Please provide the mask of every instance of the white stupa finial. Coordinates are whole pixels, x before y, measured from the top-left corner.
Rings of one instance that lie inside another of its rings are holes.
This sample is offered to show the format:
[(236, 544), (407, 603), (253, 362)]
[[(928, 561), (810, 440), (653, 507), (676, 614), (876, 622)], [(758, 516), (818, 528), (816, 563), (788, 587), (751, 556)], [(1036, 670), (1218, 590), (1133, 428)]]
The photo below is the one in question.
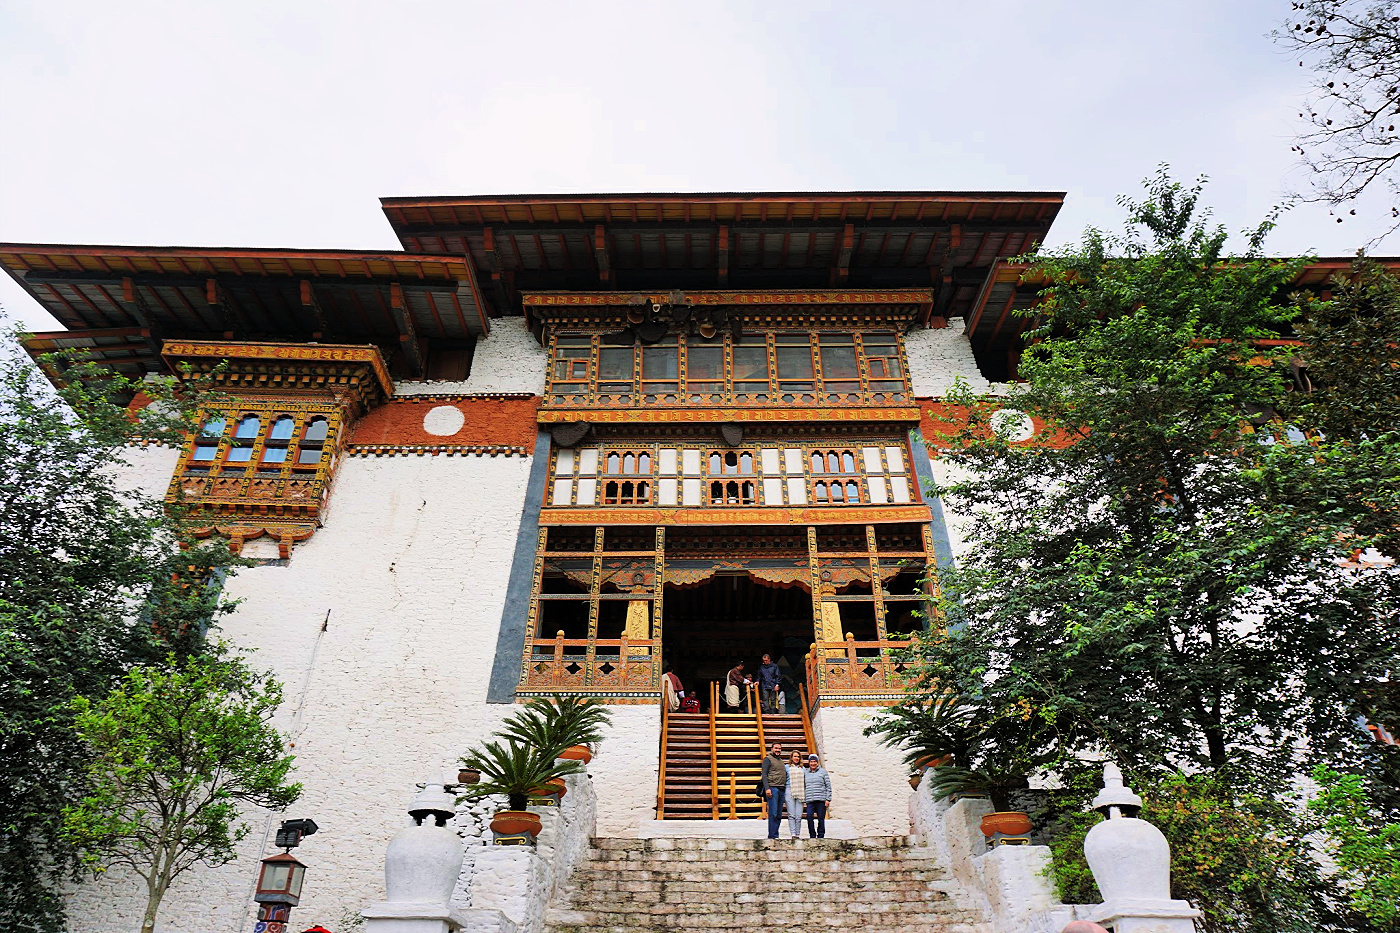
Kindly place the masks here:
[(1110, 761), (1105, 764), (1104, 769), (1103, 787), (1092, 803), (1093, 808), (1102, 812), (1106, 817), (1113, 818), (1123, 816), (1121, 809), (1131, 808), (1133, 812), (1125, 815), (1132, 816), (1143, 806), (1143, 800), (1129, 788), (1124, 785), (1122, 772), (1115, 762)]

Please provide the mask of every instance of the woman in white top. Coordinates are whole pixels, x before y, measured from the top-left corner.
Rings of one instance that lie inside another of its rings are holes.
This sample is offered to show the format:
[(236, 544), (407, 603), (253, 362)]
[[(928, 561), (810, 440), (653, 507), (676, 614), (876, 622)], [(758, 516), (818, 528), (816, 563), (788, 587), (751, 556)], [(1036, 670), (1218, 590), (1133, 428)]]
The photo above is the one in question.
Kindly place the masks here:
[(805, 787), (805, 773), (800, 753), (794, 750), (786, 767), (787, 781), (785, 799), (791, 838), (796, 839), (800, 837), (802, 815), (804, 811)]

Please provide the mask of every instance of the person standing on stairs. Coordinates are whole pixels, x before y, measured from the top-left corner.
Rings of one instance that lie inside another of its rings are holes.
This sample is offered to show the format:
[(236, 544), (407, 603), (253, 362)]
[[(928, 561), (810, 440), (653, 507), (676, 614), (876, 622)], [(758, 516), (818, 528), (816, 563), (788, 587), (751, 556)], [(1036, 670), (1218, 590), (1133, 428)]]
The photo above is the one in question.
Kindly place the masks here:
[(804, 775), (804, 788), (805, 810), (810, 838), (824, 838), (826, 813), (832, 797), (832, 788), (829, 776), (826, 770), (820, 766), (818, 756), (814, 752), (808, 756), (809, 771)]
[(762, 664), (759, 669), (758, 676), (762, 711), (766, 713), (778, 713), (777, 698), (781, 682), (781, 673), (779, 667), (773, 662), (770, 654), (766, 653), (762, 657)]
[(667, 663), (664, 668), (662, 680), (668, 712), (675, 712), (680, 708), (682, 699), (685, 693), (681, 680), (674, 671), (672, 665)]
[(785, 803), (787, 808), (790, 836), (794, 840), (800, 838), (805, 794), (805, 770), (799, 751), (793, 750), (790, 755), (789, 762), (786, 768), (787, 780)]
[(726, 685), (724, 693), (724, 700), (726, 708), (737, 712), (742, 709), (747, 685), (751, 681), (744, 673), (744, 663), (741, 659), (727, 674)]
[(782, 744), (774, 741), (771, 748), (771, 753), (762, 760), (761, 779), (764, 798), (767, 809), (768, 829), (767, 838), (775, 840), (779, 838), (787, 781), (786, 765), (782, 753)]

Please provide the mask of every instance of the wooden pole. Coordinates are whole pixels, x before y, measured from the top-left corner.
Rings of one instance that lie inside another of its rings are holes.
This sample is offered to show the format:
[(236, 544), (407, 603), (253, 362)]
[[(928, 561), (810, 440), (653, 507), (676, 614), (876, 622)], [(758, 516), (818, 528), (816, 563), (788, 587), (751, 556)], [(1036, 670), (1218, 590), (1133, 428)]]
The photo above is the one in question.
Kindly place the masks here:
[(657, 797), (657, 820), (665, 819), (664, 802), (666, 768), (668, 753), (668, 713), (664, 690), (660, 699), (661, 717), (661, 740), (659, 774)]
[(736, 779), (735, 772), (731, 770), (729, 776), (729, 820), (733, 820), (737, 819), (736, 799)]
[(711, 764), (712, 819), (718, 819), (719, 808), (716, 713), (716, 683), (711, 682), (711, 701), (709, 713), (709, 732)]

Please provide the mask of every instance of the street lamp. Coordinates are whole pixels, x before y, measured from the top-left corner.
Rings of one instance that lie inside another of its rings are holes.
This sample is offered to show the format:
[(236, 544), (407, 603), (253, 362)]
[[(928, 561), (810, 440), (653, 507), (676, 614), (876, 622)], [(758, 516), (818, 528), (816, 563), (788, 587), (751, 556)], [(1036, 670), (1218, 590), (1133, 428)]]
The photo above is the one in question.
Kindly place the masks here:
[(260, 905), (255, 930), (259, 933), (276, 930), (280, 933), (288, 922), (291, 908), (298, 905), (303, 884), (306, 866), (290, 854), (290, 850), (298, 846), (302, 838), (315, 833), (318, 828), (313, 820), (284, 820), (276, 833), (275, 845), (284, 848), (283, 853), (262, 859), (254, 900)]

